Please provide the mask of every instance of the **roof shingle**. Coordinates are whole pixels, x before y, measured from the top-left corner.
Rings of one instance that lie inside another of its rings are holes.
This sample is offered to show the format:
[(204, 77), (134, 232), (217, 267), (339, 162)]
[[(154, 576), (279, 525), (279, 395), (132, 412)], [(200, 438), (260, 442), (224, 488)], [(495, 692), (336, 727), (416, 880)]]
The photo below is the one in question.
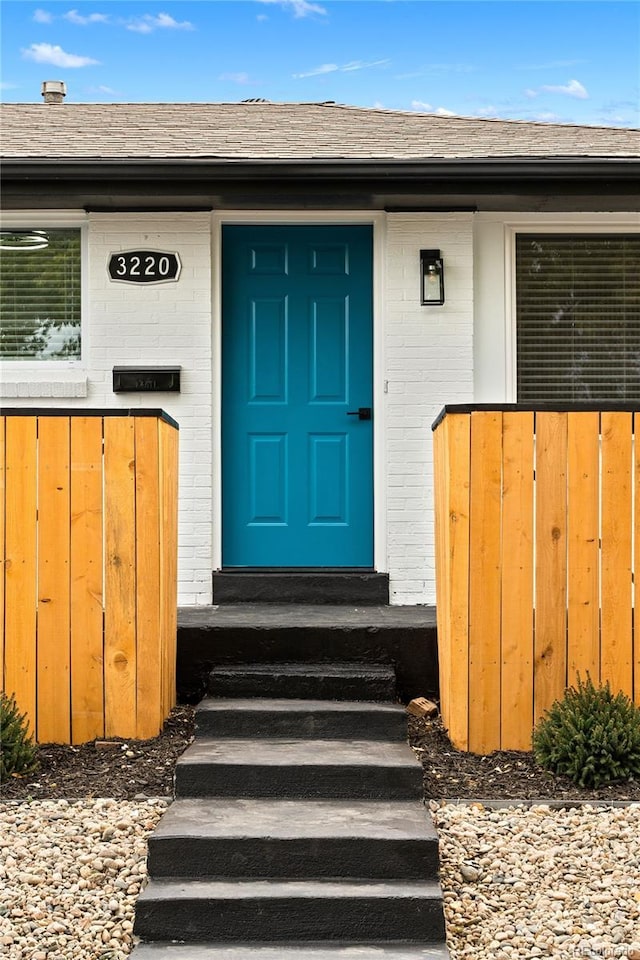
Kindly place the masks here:
[(3, 104), (1, 111), (3, 156), (8, 159), (131, 160), (216, 160), (232, 162), (337, 160), (342, 161), (380, 160), (405, 162), (434, 160), (627, 158), (640, 156), (640, 130), (437, 116), (326, 104), (248, 102), (220, 103)]

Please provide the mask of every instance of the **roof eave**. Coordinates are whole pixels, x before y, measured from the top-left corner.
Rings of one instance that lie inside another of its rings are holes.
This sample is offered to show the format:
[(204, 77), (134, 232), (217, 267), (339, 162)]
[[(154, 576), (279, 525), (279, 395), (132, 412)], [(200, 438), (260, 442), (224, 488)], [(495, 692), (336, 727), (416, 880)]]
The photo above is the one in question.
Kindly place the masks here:
[(6, 157), (3, 162), (4, 181), (34, 179), (77, 180), (100, 177), (116, 180), (201, 180), (212, 179), (229, 180), (250, 178), (259, 180), (315, 178), (329, 180), (347, 177), (352, 180), (388, 177), (407, 179), (445, 179), (449, 181), (470, 178), (489, 181), (506, 177), (511, 180), (539, 178), (544, 180), (574, 178), (585, 180), (617, 178), (634, 179), (640, 175), (640, 157), (617, 157), (436, 159), (399, 160), (379, 159), (263, 159), (241, 160), (226, 158), (127, 158), (117, 159), (93, 158), (26, 158)]

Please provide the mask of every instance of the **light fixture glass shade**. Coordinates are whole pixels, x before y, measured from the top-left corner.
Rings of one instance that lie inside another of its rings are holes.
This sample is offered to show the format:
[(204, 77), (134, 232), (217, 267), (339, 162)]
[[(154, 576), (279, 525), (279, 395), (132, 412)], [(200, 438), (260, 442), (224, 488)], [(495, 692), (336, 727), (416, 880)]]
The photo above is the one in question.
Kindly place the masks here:
[(0, 249), (8, 251), (33, 251), (43, 249), (47, 247), (49, 243), (49, 239), (47, 233), (43, 230), (14, 230), (4, 229), (0, 231)]
[(422, 305), (444, 305), (444, 274), (443, 261), (440, 255), (440, 250), (420, 250), (420, 274), (421, 290), (420, 301)]

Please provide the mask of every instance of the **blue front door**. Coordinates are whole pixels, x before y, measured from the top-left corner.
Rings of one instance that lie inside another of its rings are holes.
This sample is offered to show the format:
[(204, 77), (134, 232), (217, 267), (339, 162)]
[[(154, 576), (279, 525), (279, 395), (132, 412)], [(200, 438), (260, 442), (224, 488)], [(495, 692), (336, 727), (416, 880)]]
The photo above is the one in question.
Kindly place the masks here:
[(225, 567), (371, 567), (373, 563), (373, 502), (372, 421), (352, 412), (372, 407), (372, 230), (370, 226), (242, 226), (223, 227), (223, 387), (223, 563)]

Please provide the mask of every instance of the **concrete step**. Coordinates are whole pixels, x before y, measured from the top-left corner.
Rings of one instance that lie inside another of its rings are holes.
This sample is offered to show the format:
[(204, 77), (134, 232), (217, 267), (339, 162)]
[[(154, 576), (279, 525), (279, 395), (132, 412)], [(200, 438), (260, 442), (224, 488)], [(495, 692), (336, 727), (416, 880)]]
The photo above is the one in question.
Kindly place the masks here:
[(406, 710), (400, 704), (344, 701), (274, 699), (251, 698), (247, 699), (223, 699), (207, 697), (196, 707), (196, 737), (232, 737), (236, 738), (260, 736), (314, 739), (354, 739), (406, 741), (407, 733)]
[(431, 819), (424, 806), (415, 802), (252, 800), (193, 799), (175, 801), (163, 816), (149, 840), (148, 871), (154, 879), (169, 877), (212, 878), (290, 879), (349, 878), (355, 879), (436, 880), (438, 873), (438, 838)]
[(273, 945), (255, 944), (236, 944), (204, 943), (191, 945), (174, 943), (162, 943), (144, 944), (140, 943), (131, 953), (132, 960), (450, 960), (449, 951), (444, 944), (433, 945), (407, 944), (397, 945), (373, 944), (354, 946), (344, 946), (328, 944), (292, 944), (281, 943)]
[(371, 741), (335, 740), (263, 739), (243, 740), (227, 738), (218, 740), (196, 739), (178, 760), (175, 772), (175, 797), (240, 797), (292, 799), (417, 800), (422, 794), (422, 769), (408, 744)]
[(400, 698), (407, 703), (412, 697), (437, 695), (438, 675), (435, 607), (417, 606), (357, 606), (314, 604), (247, 603), (218, 606), (181, 607), (178, 611), (178, 641), (177, 660), (178, 688), (183, 699), (195, 703), (204, 695), (209, 672), (214, 665), (240, 662), (358, 662), (394, 664)]
[(365, 605), (389, 604), (389, 575), (359, 570), (341, 569), (337, 570), (302, 570), (282, 571), (249, 570), (217, 571), (213, 573), (213, 596), (215, 604), (256, 603), (303, 603)]
[(445, 937), (444, 920), (440, 886), (436, 883), (359, 883), (304, 881), (258, 881), (248, 882), (151, 880), (137, 901), (134, 933), (143, 939), (232, 942), (255, 942), (326, 940), (342, 943), (386, 942), (443, 943)]
[(211, 672), (209, 680), (209, 694), (218, 697), (256, 697), (387, 702), (396, 700), (396, 682), (393, 667), (383, 664), (351, 663), (317, 663), (277, 662), (273, 663), (238, 663), (218, 666)]

